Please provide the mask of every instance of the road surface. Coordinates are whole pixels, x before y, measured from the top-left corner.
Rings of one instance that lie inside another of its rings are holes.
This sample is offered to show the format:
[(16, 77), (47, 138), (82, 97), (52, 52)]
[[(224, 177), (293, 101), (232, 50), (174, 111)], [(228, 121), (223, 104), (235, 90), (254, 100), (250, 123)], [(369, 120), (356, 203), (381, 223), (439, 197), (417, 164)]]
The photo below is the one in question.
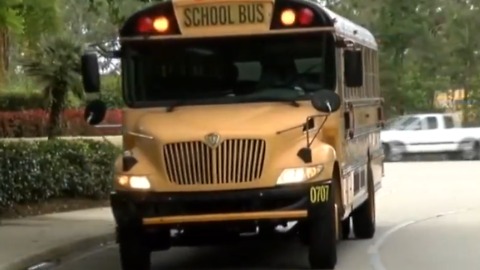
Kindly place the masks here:
[[(377, 234), (373, 240), (347, 240), (339, 244), (339, 255), (338, 270), (406, 270), (450, 270), (454, 269), (471, 270), (480, 270), (480, 162), (414, 162), (410, 163), (387, 163), (383, 187), (377, 196)], [(296, 242), (260, 243), (252, 245), (240, 244), (224, 247), (184, 248), (176, 248), (164, 253), (156, 253), (153, 257), (153, 270), (176, 269), (307, 269), (306, 249)], [(86, 254), (63, 264), (57, 270), (79, 270), (90, 269), (119, 270), (117, 246), (110, 246)]]

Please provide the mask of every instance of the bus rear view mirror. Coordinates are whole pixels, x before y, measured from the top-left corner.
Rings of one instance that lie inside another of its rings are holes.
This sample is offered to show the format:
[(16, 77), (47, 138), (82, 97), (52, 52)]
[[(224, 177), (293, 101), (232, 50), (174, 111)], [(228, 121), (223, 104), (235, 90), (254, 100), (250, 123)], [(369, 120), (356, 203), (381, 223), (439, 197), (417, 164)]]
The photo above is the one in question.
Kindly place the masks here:
[(84, 120), (90, 125), (97, 125), (103, 121), (106, 115), (107, 110), (107, 106), (106, 105), (102, 100), (97, 99), (88, 103), (85, 108), (84, 115)]
[(344, 73), (345, 85), (348, 87), (361, 87), (363, 84), (363, 63), (362, 54), (361, 50), (353, 49), (346, 49), (344, 52)]
[(83, 84), (84, 89), (86, 93), (96, 93), (100, 92), (100, 77), (98, 59), (97, 55), (93, 52), (88, 52), (83, 54), (81, 58), (81, 69)]
[(331, 113), (336, 111), (340, 108), (341, 104), (341, 100), (340, 96), (333, 91), (329, 90), (320, 90), (316, 92), (312, 96), (311, 100), (312, 106), (318, 111), (326, 113)]

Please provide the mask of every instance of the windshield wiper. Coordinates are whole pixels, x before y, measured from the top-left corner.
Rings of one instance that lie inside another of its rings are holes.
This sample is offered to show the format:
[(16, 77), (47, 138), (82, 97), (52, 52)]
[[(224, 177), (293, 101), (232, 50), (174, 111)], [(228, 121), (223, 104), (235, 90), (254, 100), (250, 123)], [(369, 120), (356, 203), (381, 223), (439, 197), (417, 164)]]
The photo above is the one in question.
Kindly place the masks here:
[(291, 105), (295, 107), (299, 107), (301, 105), (296, 101), (301, 95), (296, 91), (291, 89), (281, 88), (265, 88), (259, 90), (259, 91), (246, 96), (244, 96), (244, 102), (259, 101), (277, 101), (286, 102)]
[(178, 100), (169, 105), (166, 109), (166, 112), (173, 112), (175, 108), (177, 108), (178, 107), (186, 104), (188, 100), (184, 99), (180, 99), (182, 100)]
[(285, 102), (290, 105), (295, 107), (299, 107), (301, 105), (294, 99), (282, 97), (263, 96), (258, 96), (260, 97), (253, 97), (247, 98), (243, 101), (245, 102), (258, 101), (278, 101)]

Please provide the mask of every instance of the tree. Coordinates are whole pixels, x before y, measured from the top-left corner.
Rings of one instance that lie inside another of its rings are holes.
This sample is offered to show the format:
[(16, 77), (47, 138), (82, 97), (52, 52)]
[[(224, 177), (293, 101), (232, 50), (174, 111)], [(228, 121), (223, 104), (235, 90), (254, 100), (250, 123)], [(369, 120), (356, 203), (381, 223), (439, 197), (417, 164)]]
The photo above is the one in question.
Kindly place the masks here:
[(9, 65), (9, 53), (10, 35), (13, 30), (20, 31), (22, 26), (22, 21), (21, 17), (18, 13), (18, 11), (15, 7), (22, 1), (20, 0), (2, 0), (0, 3), (0, 88), (5, 85), (7, 77), (7, 73)]
[(57, 136), (61, 135), (61, 118), (65, 105), (68, 94), (70, 92), (79, 97), (83, 97), (83, 91), (80, 76), (80, 58), (82, 47), (74, 41), (75, 39), (65, 35), (61, 35), (45, 40), (40, 47), (42, 49), (25, 62), (23, 66), (27, 75), (31, 76), (37, 80), (43, 87), (44, 96), (49, 100), (49, 107), (48, 140), (53, 139)]

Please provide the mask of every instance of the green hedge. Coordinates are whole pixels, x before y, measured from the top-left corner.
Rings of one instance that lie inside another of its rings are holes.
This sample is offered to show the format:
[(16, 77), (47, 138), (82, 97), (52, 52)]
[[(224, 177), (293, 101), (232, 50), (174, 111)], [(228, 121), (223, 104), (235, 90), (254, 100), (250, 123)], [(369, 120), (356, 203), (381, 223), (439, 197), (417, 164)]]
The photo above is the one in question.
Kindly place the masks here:
[[(38, 93), (0, 93), (0, 111), (17, 111), (35, 109), (40, 109), (45, 108), (47, 104), (43, 95)], [(69, 106), (70, 108), (70, 103)]]
[[(34, 89), (25, 87), (25, 91), (21, 91), (23, 86), (24, 85), (12, 85), (12, 91), (8, 88), (4, 91), (0, 91), (0, 111), (16, 111), (38, 109), (46, 108), (48, 105), (40, 89)], [(103, 76), (101, 83), (101, 99), (106, 103), (109, 108), (121, 108), (125, 107), (122, 96), (121, 89), (121, 78), (118, 76), (108, 75), (110, 76)], [(84, 101), (70, 94), (67, 101), (67, 108), (75, 108), (84, 107), (85, 103)]]
[(120, 151), (119, 148), (106, 142), (87, 140), (77, 140), (73, 141), (61, 140), (54, 141), (16, 142), (0, 142), (0, 207), (8, 207), (16, 204), (37, 202), (55, 198), (79, 198), (102, 199), (108, 198), (113, 176), (113, 161)]

